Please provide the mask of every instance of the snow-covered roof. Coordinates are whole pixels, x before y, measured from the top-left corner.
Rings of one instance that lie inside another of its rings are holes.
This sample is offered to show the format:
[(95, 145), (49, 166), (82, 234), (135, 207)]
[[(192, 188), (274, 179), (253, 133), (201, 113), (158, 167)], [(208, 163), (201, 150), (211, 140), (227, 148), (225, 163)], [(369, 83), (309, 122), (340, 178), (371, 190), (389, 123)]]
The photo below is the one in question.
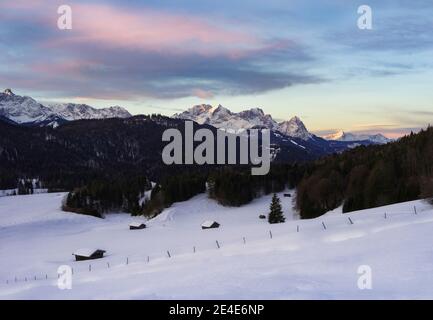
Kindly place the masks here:
[(137, 222), (133, 222), (129, 224), (129, 226), (134, 227), (139, 227), (145, 223), (141, 222), (135, 221)]
[[(85, 257), (89, 257), (97, 251), (101, 249), (84, 248), (81, 249), (79, 249), (74, 252), (73, 255), (76, 255)], [(103, 250), (102, 250), (102, 251), (106, 252)]]
[(217, 222), (212, 220), (208, 220), (202, 223), (202, 227), (211, 227), (214, 223), (218, 223)]

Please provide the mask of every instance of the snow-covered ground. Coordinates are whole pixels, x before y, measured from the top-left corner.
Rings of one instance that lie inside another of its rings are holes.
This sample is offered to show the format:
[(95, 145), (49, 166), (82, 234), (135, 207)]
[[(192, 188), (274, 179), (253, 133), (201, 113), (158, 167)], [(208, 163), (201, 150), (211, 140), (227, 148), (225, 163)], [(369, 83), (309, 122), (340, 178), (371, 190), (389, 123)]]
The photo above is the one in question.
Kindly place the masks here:
[[(122, 214), (113, 214), (101, 219), (62, 212), (60, 206), (64, 194), (55, 193), (0, 198), (0, 299), (250, 299), (328, 299), (433, 298), (433, 208), (421, 200), (342, 215), (340, 208), (314, 220), (298, 220), (292, 205), (292, 198), (281, 197), (287, 222), (272, 226), (257, 217), (267, 212), (271, 196), (265, 196), (242, 208), (224, 208), (202, 194), (189, 201), (176, 204), (151, 221), (146, 221), (148, 229), (129, 231), (128, 224), (133, 221), (145, 221)], [(72, 255), (75, 250), (88, 247), (100, 248), (107, 251), (105, 259), (75, 262)], [(69, 265), (74, 269), (72, 290), (60, 290), (57, 286), (57, 268), (61, 265)], [(358, 289), (358, 267), (366, 264), (372, 269), (372, 290)], [(221, 224), (220, 229), (202, 230), (199, 225), (206, 220), (215, 220)]]
[[(0, 197), (9, 196), (14, 196), (18, 194), (18, 189), (16, 188), (17, 189), (12, 189), (0, 190)], [(34, 189), (33, 190), (33, 194), (47, 193), (48, 191), (48, 189), (44, 188), (36, 188)]]

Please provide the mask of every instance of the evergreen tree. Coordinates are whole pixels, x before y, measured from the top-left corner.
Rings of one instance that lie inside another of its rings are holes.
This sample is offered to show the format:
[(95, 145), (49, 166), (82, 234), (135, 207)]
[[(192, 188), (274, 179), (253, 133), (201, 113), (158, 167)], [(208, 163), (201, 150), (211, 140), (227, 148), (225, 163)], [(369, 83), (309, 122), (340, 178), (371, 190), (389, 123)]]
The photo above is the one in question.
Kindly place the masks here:
[(23, 181), (19, 181), (18, 184), (18, 188), (17, 186), (18, 191), (18, 195), (23, 195), (27, 194), (26, 188), (24, 183)]
[(272, 198), (272, 199), (270, 207), (270, 212), (268, 218), (268, 222), (272, 224), (281, 223), (285, 222), (285, 218), (283, 214), (281, 205), (279, 197), (275, 194), (274, 194)]

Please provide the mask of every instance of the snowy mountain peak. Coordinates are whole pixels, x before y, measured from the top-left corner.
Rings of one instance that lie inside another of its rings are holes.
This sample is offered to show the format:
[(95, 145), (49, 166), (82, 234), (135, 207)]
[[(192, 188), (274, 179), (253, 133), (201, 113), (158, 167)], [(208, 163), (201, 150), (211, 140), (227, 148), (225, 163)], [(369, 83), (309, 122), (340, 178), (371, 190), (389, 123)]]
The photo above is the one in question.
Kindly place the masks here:
[(46, 107), (29, 97), (16, 95), (10, 89), (6, 89), (3, 93), (0, 94), (0, 116), (4, 117), (16, 123), (23, 123), (35, 121), (39, 121), (46, 118), (51, 114), (49, 108)]
[(242, 112), (245, 113), (252, 115), (259, 116), (263, 116), (265, 115), (264, 111), (260, 108), (259, 108), (255, 107), (257, 108), (252, 108), (248, 110)]
[(117, 106), (107, 108), (97, 109), (85, 104), (63, 103), (58, 104), (52, 104), (48, 105), (54, 114), (68, 121), (78, 120), (83, 119), (96, 119), (119, 118), (126, 118), (131, 117), (131, 114), (125, 109), (121, 107)]
[(107, 111), (112, 114), (117, 116), (118, 117), (123, 118), (127, 118), (132, 116), (126, 109), (120, 106), (112, 106), (108, 108), (107, 107)]
[(277, 124), (270, 115), (266, 115), (261, 108), (254, 108), (236, 113), (221, 105), (215, 108), (209, 105), (199, 105), (189, 109), (186, 111), (179, 114), (176, 114), (172, 117), (187, 120), (191, 120), (201, 124), (208, 124), (218, 128), (238, 130), (241, 129), (249, 129), (258, 126), (273, 129), (277, 129)]
[(8, 88), (4, 90), (4, 94), (10, 96), (14, 96), (14, 94), (10, 88)]
[(75, 104), (71, 103), (59, 104), (53, 104), (45, 105), (38, 102), (30, 97), (15, 95), (11, 89), (6, 89), (4, 93), (0, 93), (0, 116), (19, 124), (30, 124), (46, 126), (56, 126), (61, 123), (73, 120), (86, 119), (123, 118), (131, 117), (131, 114), (123, 108), (118, 106), (108, 108), (98, 109), (92, 107), (84, 104)]
[(298, 138), (305, 140), (311, 139), (313, 135), (309, 133), (304, 124), (299, 117), (295, 116), (288, 121), (283, 122), (279, 124), (273, 119), (271, 115), (267, 114), (260, 108), (256, 107), (236, 113), (220, 105), (216, 109), (209, 105), (199, 105), (191, 108), (186, 111), (179, 114), (176, 114), (172, 117), (187, 120), (191, 120), (201, 124), (208, 124), (218, 128), (238, 130), (241, 129), (249, 129), (257, 127), (265, 128), (279, 132), (287, 136)]
[(238, 114), (245, 118), (252, 119), (257, 118), (261, 118), (266, 116), (264, 112), (261, 108), (253, 108), (241, 112)]
[(379, 134), (381, 133), (371, 135), (365, 134), (358, 134), (347, 132), (345, 132), (341, 130), (338, 131), (324, 136), (324, 138), (328, 140), (347, 141), (347, 142), (354, 141), (369, 141), (376, 144), (385, 144), (390, 142), (394, 140), (385, 137), (383, 134)]
[(211, 111), (212, 111), (213, 107), (210, 105), (204, 104), (200, 104), (202, 105), (197, 105), (191, 108), (186, 112), (188, 112), (194, 115), (199, 115), (203, 113), (207, 113)]
[(326, 139), (329, 140), (339, 140), (345, 136), (346, 134), (343, 130), (339, 130), (334, 133), (329, 134), (323, 137)]
[(214, 107), (210, 105), (206, 104), (202, 104), (200, 105), (196, 105), (183, 112), (179, 114), (176, 114), (172, 117), (180, 119), (196, 121), (197, 123), (202, 124), (206, 122), (211, 115), (214, 110)]
[(222, 106), (223, 105), (218, 105), (218, 107), (212, 111), (212, 116), (214, 116), (214, 117), (218, 115), (219, 116), (231, 116), (232, 114), (232, 112), (228, 109)]
[(287, 121), (286, 121), (279, 123), (279, 131), (285, 135), (293, 137), (296, 137), (305, 140), (311, 139), (314, 136), (309, 132), (304, 124), (298, 116), (294, 116), (294, 117)]
[(302, 125), (304, 125), (300, 118), (297, 116), (292, 117), (289, 121), (289, 122), (296, 123)]

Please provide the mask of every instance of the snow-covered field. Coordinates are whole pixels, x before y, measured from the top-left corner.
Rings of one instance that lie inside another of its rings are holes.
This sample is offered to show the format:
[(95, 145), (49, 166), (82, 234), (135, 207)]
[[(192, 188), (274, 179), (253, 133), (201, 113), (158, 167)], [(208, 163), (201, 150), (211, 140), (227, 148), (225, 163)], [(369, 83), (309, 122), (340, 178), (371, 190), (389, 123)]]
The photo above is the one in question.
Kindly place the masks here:
[[(271, 196), (263, 197), (242, 208), (224, 208), (202, 194), (186, 202), (176, 204), (151, 221), (147, 221), (148, 229), (129, 231), (129, 222), (140, 220), (124, 214), (113, 214), (101, 219), (62, 212), (60, 206), (64, 194), (53, 194), (0, 197), (0, 299), (233, 299), (330, 299), (433, 298), (433, 207), (422, 201), (410, 202), (344, 215), (338, 209), (314, 220), (298, 220), (292, 206), (292, 198), (281, 197), (287, 222), (272, 226), (257, 217), (267, 212)], [(71, 253), (82, 247), (92, 247), (107, 250), (106, 257), (99, 260), (75, 262)], [(74, 269), (72, 290), (60, 290), (57, 286), (57, 268), (61, 265), (69, 265)], [(372, 290), (358, 289), (358, 267), (366, 264), (372, 269)], [(201, 230), (200, 225), (204, 220), (217, 220), (221, 225), (220, 229)], [(355, 223), (350, 224), (348, 217)]]

